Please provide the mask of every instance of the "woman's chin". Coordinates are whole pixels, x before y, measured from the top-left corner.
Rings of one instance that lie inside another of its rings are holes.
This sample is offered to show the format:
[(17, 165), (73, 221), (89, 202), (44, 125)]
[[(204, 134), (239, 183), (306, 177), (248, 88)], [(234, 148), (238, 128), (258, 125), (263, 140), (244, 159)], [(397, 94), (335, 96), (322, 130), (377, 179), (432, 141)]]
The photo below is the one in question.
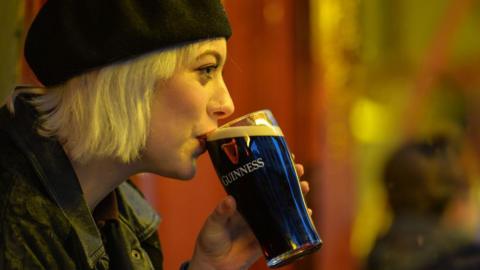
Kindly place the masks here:
[(146, 169), (145, 172), (153, 173), (154, 174), (165, 177), (182, 180), (190, 180), (195, 176), (197, 167), (196, 164), (196, 159), (192, 159), (187, 161), (181, 160), (174, 162), (164, 163), (166, 162), (157, 162), (155, 166), (150, 166), (150, 168)]
[(182, 180), (190, 180), (195, 176), (196, 172), (196, 163), (194, 160), (193, 163), (188, 166), (183, 167), (176, 170), (171, 173), (173, 174), (168, 177), (179, 179)]
[(191, 173), (188, 173), (182, 174), (174, 178), (181, 180), (190, 180), (195, 176), (195, 172)]

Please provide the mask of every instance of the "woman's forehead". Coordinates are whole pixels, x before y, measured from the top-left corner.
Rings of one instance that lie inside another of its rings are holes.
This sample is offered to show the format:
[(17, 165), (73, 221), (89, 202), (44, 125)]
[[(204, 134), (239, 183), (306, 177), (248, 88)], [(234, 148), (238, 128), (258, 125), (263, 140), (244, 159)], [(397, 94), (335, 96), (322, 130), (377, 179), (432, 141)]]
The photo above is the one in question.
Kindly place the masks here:
[(203, 56), (211, 55), (216, 58), (219, 63), (224, 63), (226, 59), (227, 50), (226, 41), (224, 38), (217, 39), (205, 40), (190, 44), (181, 49), (177, 64), (179, 64), (182, 66), (189, 65), (195, 63), (204, 58)]
[(227, 57), (226, 56), (226, 40), (222, 38), (223, 39), (217, 39), (198, 42), (194, 47), (193, 54), (192, 56), (197, 58), (198, 57), (206, 53), (212, 52), (213, 53), (214, 52), (218, 54), (223, 58)]

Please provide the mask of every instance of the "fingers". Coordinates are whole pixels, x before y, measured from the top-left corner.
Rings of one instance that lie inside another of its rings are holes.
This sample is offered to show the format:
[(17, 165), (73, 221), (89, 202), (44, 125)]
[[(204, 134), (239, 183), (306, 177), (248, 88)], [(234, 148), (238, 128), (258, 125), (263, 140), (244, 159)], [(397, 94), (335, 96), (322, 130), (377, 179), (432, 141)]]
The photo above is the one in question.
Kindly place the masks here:
[[(300, 177), (304, 175), (304, 167), (303, 165), (299, 163), (295, 163), (295, 168), (298, 175), (298, 177)], [(293, 162), (295, 162), (295, 156), (292, 152), (291, 157)]]
[(306, 181), (300, 181), (300, 183), (301, 189), (303, 194), (306, 195), (310, 190), (309, 183)]
[(302, 164), (296, 163), (295, 166), (295, 168), (299, 177), (303, 176), (304, 174), (304, 166)]
[[(309, 183), (306, 181), (302, 180), (300, 183), (302, 192), (305, 196), (310, 190)], [(300, 177), (304, 175), (304, 167), (302, 164), (298, 163), (296, 163), (295, 166), (296, 171), (298, 175), (298, 177)], [(292, 154), (292, 160), (295, 160), (295, 156), (296, 155)]]
[[(301, 180), (300, 183), (301, 190), (304, 196), (310, 191), (310, 187), (308, 182), (303, 180)], [(295, 168), (298, 175), (300, 177), (304, 175), (304, 167), (303, 165), (299, 163), (295, 163)], [(309, 216), (312, 216), (313, 211), (309, 208), (307, 210)], [(292, 160), (295, 161), (295, 155), (293, 154), (291, 154)]]

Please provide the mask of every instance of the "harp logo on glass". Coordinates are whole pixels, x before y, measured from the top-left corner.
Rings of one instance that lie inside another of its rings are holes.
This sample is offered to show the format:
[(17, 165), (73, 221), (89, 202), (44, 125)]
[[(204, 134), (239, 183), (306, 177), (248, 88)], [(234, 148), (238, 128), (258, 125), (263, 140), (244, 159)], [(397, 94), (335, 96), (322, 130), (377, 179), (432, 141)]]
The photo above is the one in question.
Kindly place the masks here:
[(237, 165), (239, 161), (239, 157), (238, 146), (234, 137), (230, 142), (222, 144), (221, 147), (221, 148), (228, 158), (232, 164), (233, 164)]
[[(257, 170), (265, 166), (264, 162), (261, 157), (251, 161), (233, 170), (222, 176), (221, 175), (221, 180), (224, 186), (228, 186), (240, 178)], [(235, 165), (238, 165), (240, 159), (238, 146), (234, 137), (230, 142), (222, 144), (221, 148), (231, 163)], [(248, 149), (244, 149), (246, 150), (246, 156), (250, 156)]]

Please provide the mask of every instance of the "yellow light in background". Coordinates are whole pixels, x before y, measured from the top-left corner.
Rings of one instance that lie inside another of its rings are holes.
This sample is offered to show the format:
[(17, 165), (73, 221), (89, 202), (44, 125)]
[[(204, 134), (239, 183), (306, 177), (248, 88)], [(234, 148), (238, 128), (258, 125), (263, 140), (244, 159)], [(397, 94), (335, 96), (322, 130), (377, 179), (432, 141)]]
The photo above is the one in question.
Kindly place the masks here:
[(394, 126), (395, 119), (387, 106), (364, 97), (357, 100), (353, 105), (350, 117), (351, 130), (355, 139), (362, 143), (376, 143), (383, 142), (391, 138)]
[(384, 234), (389, 228), (393, 220), (393, 216), (387, 205), (384, 191), (380, 185), (372, 185), (369, 189), (366, 195), (370, 196), (369, 200), (365, 200), (364, 205), (358, 209), (357, 216), (353, 227), (351, 239), (351, 251), (354, 256), (362, 260), (366, 259), (373, 248), (376, 240), (378, 236)]

